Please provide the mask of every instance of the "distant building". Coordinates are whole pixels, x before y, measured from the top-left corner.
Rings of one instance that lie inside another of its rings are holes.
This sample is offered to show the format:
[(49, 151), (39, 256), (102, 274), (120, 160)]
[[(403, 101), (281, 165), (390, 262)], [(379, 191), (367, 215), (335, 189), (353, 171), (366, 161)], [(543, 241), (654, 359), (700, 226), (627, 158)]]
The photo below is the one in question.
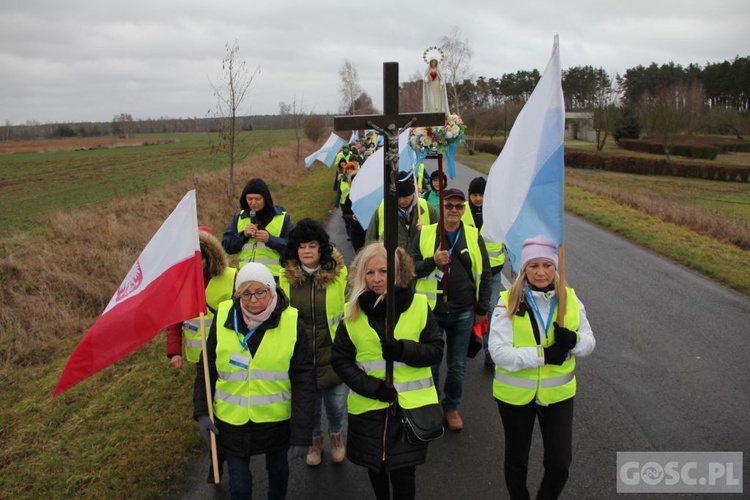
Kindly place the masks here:
[(596, 133), (593, 127), (593, 112), (565, 112), (565, 139), (570, 141), (574, 139), (589, 142), (596, 142)]

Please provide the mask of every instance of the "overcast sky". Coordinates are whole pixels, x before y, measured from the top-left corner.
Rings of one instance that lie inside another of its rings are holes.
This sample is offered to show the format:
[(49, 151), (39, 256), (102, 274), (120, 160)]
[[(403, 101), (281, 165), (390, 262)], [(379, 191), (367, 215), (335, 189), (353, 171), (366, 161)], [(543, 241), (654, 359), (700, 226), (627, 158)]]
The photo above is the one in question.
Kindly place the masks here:
[(554, 35), (559, 33), (562, 68), (591, 64), (613, 73), (652, 63), (704, 64), (750, 55), (750, 0), (633, 0), (622, 2), (595, 0), (424, 0), (420, 1), (238, 0), (127, 0), (2, 0), (0, 7), (0, 123), (22, 124), (29, 120), (43, 122), (110, 121), (115, 114), (128, 113), (135, 118), (202, 118), (217, 104), (209, 82), (219, 79), (227, 42), (239, 41), (239, 57), (252, 69), (260, 67), (242, 114), (277, 114), (280, 101), (302, 103), (306, 111), (338, 113), (340, 101), (338, 71), (346, 57), (356, 64), (362, 88), (371, 96), (376, 107), (382, 109), (382, 62), (399, 62), (401, 82), (426, 68), (421, 54), (457, 25), (475, 53), (470, 63), (475, 76), (496, 77), (519, 70), (544, 69), (550, 55)]

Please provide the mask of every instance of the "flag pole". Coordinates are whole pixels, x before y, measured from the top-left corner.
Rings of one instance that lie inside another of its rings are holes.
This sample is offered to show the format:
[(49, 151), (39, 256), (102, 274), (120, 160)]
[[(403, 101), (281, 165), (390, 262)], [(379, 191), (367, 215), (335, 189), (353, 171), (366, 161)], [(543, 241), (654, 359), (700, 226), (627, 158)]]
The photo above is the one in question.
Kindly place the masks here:
[[(444, 210), (443, 205), (444, 201), (443, 186), (443, 157), (442, 153), (438, 153), (438, 180), (439, 208), (439, 221), (440, 249), (443, 250), (447, 249), (445, 228), (444, 225)], [(441, 282), (443, 301), (447, 303), (447, 265), (442, 268), (443, 274), (443, 278)]]
[[(212, 424), (215, 424), (213, 410), (211, 387), (206, 346), (205, 319), (204, 313), (202, 311), (199, 318), (201, 335), (202, 353), (204, 377), (205, 389), (208, 408), (208, 415)], [(212, 467), (213, 472), (214, 484), (220, 484), (220, 478), (218, 464), (218, 458), (216, 441), (216, 437), (214, 433), (209, 430)]]
[(566, 313), (567, 303), (567, 291), (565, 279), (565, 244), (561, 243), (559, 250), (559, 276), (560, 290), (558, 290), (558, 299), (557, 322), (559, 325), (564, 327), (564, 318)]
[(417, 179), (416, 172), (416, 168), (412, 170), (412, 174), (415, 191), (416, 203), (416, 221), (417, 227), (421, 229), (421, 223), (420, 225), (421, 217), (421, 213), (419, 200), (421, 196), (419, 192)]

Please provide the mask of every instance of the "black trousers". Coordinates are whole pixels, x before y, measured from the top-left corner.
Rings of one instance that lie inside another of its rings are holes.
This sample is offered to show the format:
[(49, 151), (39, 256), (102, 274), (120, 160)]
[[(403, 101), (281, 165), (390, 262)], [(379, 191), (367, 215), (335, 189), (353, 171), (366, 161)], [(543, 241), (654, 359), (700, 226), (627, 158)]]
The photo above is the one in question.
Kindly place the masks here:
[(544, 455), (543, 461), (544, 471), (542, 482), (536, 499), (555, 499), (559, 497), (567, 481), (572, 460), (572, 430), (574, 397), (561, 402), (543, 406), (532, 403), (523, 406), (511, 405), (498, 401), (498, 406), (504, 429), (505, 447), (504, 471), (507, 488), (511, 499), (530, 499), (527, 485), (527, 478), (529, 454), (535, 422), (538, 418), (543, 441)]
[(378, 472), (368, 469), (369, 478), (377, 500), (390, 500), (390, 490), (392, 485), (393, 496), (393, 500), (414, 500), (416, 495), (415, 476), (416, 466), (409, 466), (393, 470), (389, 472), (385, 471), (384, 464)]

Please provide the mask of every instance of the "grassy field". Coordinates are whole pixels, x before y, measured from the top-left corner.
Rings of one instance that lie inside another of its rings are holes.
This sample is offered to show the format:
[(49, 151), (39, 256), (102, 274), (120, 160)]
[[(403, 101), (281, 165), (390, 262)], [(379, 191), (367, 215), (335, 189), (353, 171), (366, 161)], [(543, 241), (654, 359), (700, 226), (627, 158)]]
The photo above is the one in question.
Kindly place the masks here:
[[(40, 153), (35, 152), (0, 155), (0, 232), (38, 230), (41, 222), (51, 211), (78, 208), (111, 199), (145, 194), (164, 185), (200, 172), (215, 171), (226, 167), (226, 159), (209, 146), (218, 139), (207, 134), (140, 135), (136, 138), (148, 144), (162, 138), (174, 141), (160, 144), (85, 150), (68, 150)], [(260, 153), (289, 142), (294, 131), (249, 131)], [(55, 143), (63, 148), (64, 140), (46, 141), (47, 148), (54, 148)]]
[[(146, 242), (188, 189), (197, 189), (199, 220), (220, 234), (239, 205), (226, 197), (226, 173), (219, 159), (209, 153), (206, 137), (181, 135), (176, 143), (111, 150), (0, 155), (0, 199), (4, 210), (15, 211), (15, 218), (2, 221), (5, 236), (0, 239), (0, 392), (4, 404), (0, 406), (0, 498), (163, 498), (182, 482), (185, 465), (204, 447), (192, 417), (193, 366), (181, 372), (168, 367), (163, 333), (146, 346), (54, 399), (50, 396), (68, 357), (84, 333), (98, 317)], [(709, 213), (748, 228), (747, 185), (667, 178), (609, 177), (607, 173), (569, 170), (565, 208), (750, 296), (750, 261), (748, 251), (628, 204), (618, 198), (647, 198)], [(332, 171), (318, 166), (307, 171), (294, 156), (290, 132), (270, 133), (263, 141), (264, 147), (237, 169), (238, 187), (253, 176), (267, 179), (276, 203), (285, 206), (295, 222), (305, 216), (323, 220), (330, 203)], [(489, 154), (459, 158), (475, 168), (487, 172), (495, 158)], [(21, 170), (42, 189), (23, 191)], [(315, 146), (305, 142), (302, 155), (309, 154)], [(69, 209), (69, 196), (77, 199), (76, 209)], [(23, 202), (32, 214), (18, 208)], [(603, 191), (616, 187), (620, 194)], [(16, 230), (31, 227), (30, 234)]]

